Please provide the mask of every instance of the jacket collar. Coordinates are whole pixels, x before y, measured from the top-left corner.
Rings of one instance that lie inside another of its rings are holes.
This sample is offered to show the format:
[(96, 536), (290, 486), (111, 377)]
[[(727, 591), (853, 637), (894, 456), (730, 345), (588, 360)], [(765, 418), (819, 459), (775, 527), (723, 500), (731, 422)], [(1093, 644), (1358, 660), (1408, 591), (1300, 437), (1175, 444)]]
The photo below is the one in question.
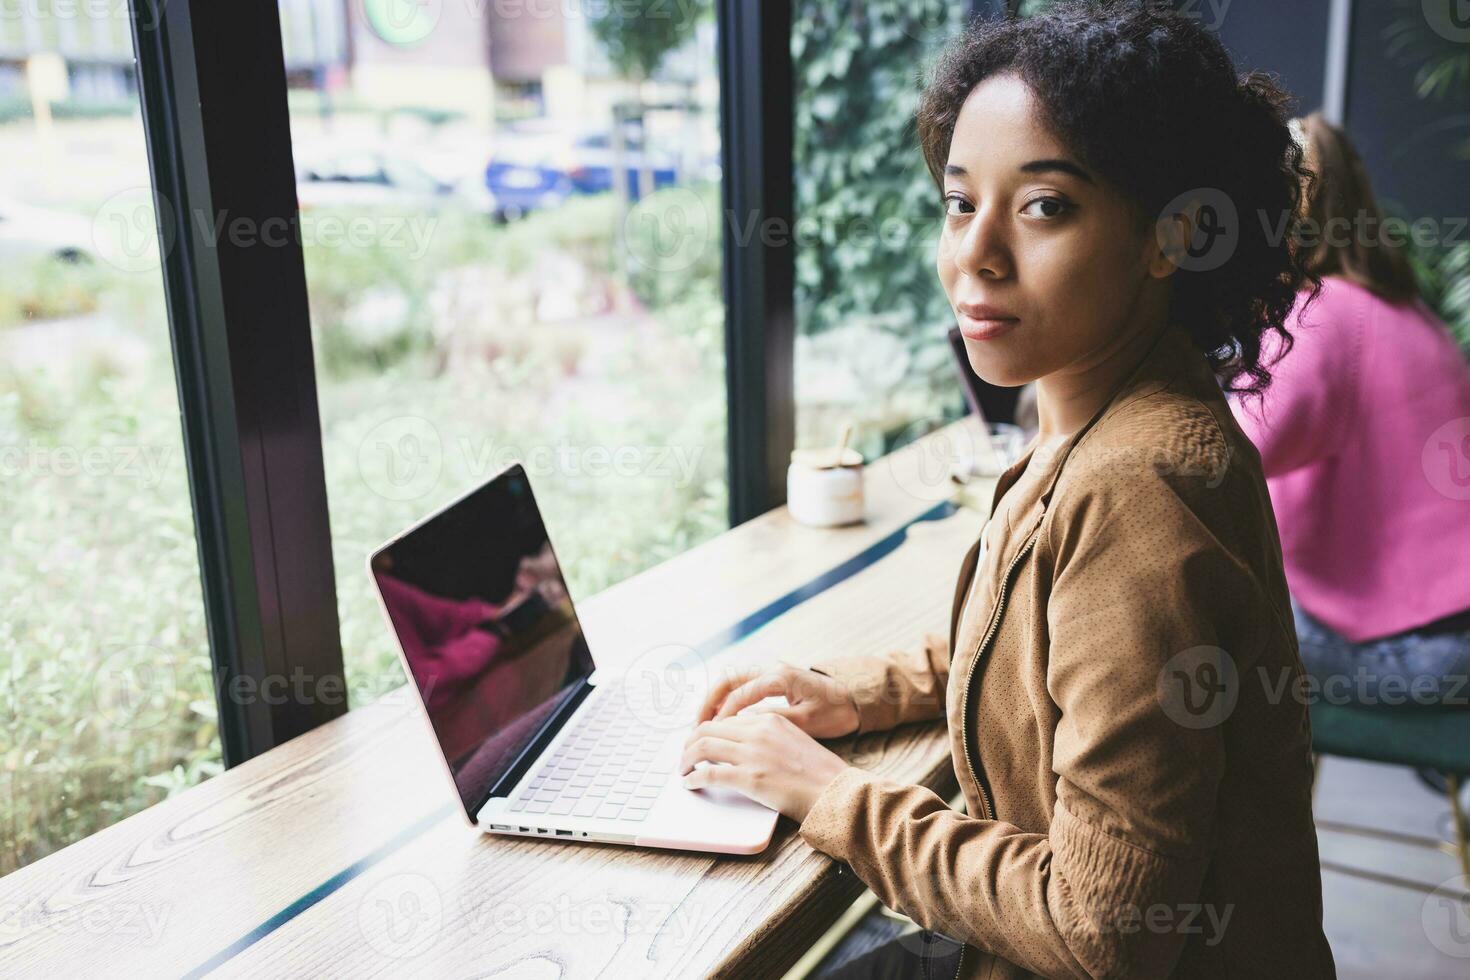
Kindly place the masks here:
[[(1039, 450), (1039, 436), (1034, 437), (1021, 457), (998, 478), (991, 504), (992, 515), (1002, 496), (1035, 459), (1045, 470), (1035, 485), (1045, 487), (1037, 496), (1044, 510), (1050, 500), (1065, 463), (1072, 451), (1103, 419), (1134, 399), (1162, 389), (1183, 372), (1189, 371), (1198, 378), (1201, 367), (1212, 384), (1217, 384), (1206, 360), (1183, 328), (1171, 325), (1157, 335), (1134, 367), (1119, 381), (1090, 420), (1054, 449)], [(1029, 507), (1011, 511), (1019, 515)]]
[[(1038, 462), (1049, 470), (1032, 487), (1046, 487), (1035, 498), (1010, 511), (1014, 515), (1025, 514), (1040, 507), (1023, 534), (1013, 537), (1003, 561), (1008, 563), (1040, 524), (1067, 458), (1071, 452), (1100, 421), (1128, 402), (1163, 388), (1185, 371), (1197, 380), (1205, 378), (1218, 390), (1218, 384), (1205, 358), (1182, 328), (1171, 326), (1159, 334), (1132, 370), (1119, 382), (1090, 420), (1053, 451), (1048, 451)], [(981, 541), (977, 539), (964, 558), (952, 602), (950, 630), (950, 651), (954, 650), (960, 612), (977, 568)], [(1000, 476), (993, 493), (990, 510), (992, 516), (1001, 497), (1017, 480), (1037, 454), (1039, 437), (1034, 437), (1021, 457)]]

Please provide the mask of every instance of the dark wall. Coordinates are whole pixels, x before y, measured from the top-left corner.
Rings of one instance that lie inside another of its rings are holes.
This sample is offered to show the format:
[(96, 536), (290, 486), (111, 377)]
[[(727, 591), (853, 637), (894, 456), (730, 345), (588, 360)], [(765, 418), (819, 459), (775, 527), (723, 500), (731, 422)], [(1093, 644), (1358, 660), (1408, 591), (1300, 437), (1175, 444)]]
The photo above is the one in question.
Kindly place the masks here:
[(1298, 100), (1298, 113), (1304, 115), (1322, 107), (1329, 0), (1231, 0), (1228, 5), (1218, 0), (1214, 8), (1208, 0), (1182, 6), (1208, 26), (1217, 24), (1218, 35), (1240, 70), (1256, 69), (1275, 73)]
[[(1470, 39), (1454, 42), (1428, 29), (1418, 0), (1410, 4), (1381, 0), (1356, 0), (1346, 108), (1348, 131), (1357, 143), (1374, 181), (1376, 193), (1387, 208), (1407, 217), (1461, 217), (1470, 215), (1470, 160), (1463, 156), (1470, 148), (1470, 83), (1452, 98), (1442, 101), (1415, 97), (1414, 72), (1428, 54), (1457, 53), (1470, 58)], [(1403, 52), (1391, 55), (1388, 31), (1397, 19), (1405, 19), (1401, 25), (1412, 28), (1411, 41)]]
[[(1414, 91), (1414, 72), (1430, 53), (1470, 52), (1470, 42), (1444, 38), (1429, 27), (1419, 0), (1354, 0), (1344, 124), (1362, 154), (1381, 202), (1388, 210), (1410, 218), (1425, 216), (1444, 218), (1470, 214), (1470, 90), (1443, 101), (1419, 98)], [(1329, 0), (1231, 0), (1217, 19), (1208, 0), (1185, 5), (1208, 23), (1219, 19), (1219, 36), (1240, 68), (1257, 68), (1277, 73), (1298, 99), (1298, 111), (1304, 114), (1322, 107)], [(1403, 36), (1389, 33), (1396, 24), (1410, 29)], [(1403, 50), (1391, 50), (1394, 37)]]

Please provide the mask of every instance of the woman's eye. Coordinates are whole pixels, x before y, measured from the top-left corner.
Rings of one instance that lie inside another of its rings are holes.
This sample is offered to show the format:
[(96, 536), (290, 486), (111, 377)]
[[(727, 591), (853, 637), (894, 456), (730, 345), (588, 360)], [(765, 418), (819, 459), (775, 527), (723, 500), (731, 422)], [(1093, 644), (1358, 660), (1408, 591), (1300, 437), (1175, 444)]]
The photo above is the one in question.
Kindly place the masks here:
[(951, 195), (944, 198), (944, 208), (946, 216), (953, 217), (969, 212), (955, 210), (957, 206), (968, 208), (971, 206), (961, 197)]
[[(1055, 218), (1069, 210), (1070, 206), (1067, 202), (1055, 197), (1041, 197), (1028, 202), (1023, 208), (1023, 213), (1031, 213), (1034, 217), (1049, 218)], [(1027, 210), (1039, 205), (1045, 207), (1039, 212)]]

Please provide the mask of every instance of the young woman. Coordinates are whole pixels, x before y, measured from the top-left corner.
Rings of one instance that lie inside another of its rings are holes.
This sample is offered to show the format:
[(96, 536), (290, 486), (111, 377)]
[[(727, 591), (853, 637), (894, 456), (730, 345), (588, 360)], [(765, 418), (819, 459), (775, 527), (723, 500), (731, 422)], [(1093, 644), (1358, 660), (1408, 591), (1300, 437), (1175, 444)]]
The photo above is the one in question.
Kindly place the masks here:
[(1343, 131), (1314, 114), (1297, 123), (1309, 167), (1317, 176), (1301, 234), (1309, 269), (1325, 278), (1318, 299), (1301, 298), (1288, 325), (1294, 341), (1286, 355), (1273, 343), (1264, 359), (1273, 364), (1273, 385), (1259, 404), (1233, 404), (1238, 420), (1260, 452), (1278, 522), (1302, 658), (1325, 700), (1385, 707), (1427, 705), (1463, 708), (1470, 704), (1470, 577), (1462, 571), (1470, 546), (1470, 365), (1447, 329), (1422, 300), (1403, 246), (1409, 226), (1386, 224), (1376, 204), (1366, 168)]
[[(1220, 388), (1260, 389), (1270, 378), (1258, 361), (1262, 334), (1281, 330), (1305, 274), (1289, 233), (1300, 212), (1302, 156), (1287, 127), (1283, 94), (1261, 75), (1238, 77), (1217, 39), (1189, 18), (1134, 4), (1066, 6), (1030, 20), (976, 21), (942, 56), (918, 108), (918, 136), (944, 203), (937, 269), (979, 376), (1002, 385), (1037, 382), (1039, 433), (1024, 456), (999, 479), (988, 523), (961, 567), (948, 638), (931, 635), (917, 652), (837, 655), (804, 671), (788, 665), (739, 673), (714, 685), (682, 757), (689, 787), (729, 786), (798, 820), (804, 841), (849, 866), (882, 902), (958, 943), (942, 963), (922, 962), (901, 941), (846, 971), (959, 977), (1322, 978), (1335, 975), (1322, 927), (1319, 868), (1310, 797), (1312, 766), (1306, 706), (1292, 695), (1302, 677), (1276, 529), (1258, 456), (1235, 422)], [(850, 765), (815, 740), (945, 716), (965, 814), (934, 793)], [(773, 694), (789, 702), (776, 710), (736, 713)]]

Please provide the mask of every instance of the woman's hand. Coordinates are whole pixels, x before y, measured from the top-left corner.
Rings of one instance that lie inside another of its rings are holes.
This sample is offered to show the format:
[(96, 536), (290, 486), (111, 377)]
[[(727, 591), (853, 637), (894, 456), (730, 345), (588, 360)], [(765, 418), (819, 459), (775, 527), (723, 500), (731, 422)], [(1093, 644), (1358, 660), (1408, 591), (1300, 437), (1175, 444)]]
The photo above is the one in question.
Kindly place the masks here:
[[(701, 722), (693, 729), (680, 760), (680, 773), (685, 774), (684, 787), (696, 790), (708, 786), (730, 788), (799, 822), (804, 820), (819, 794), (848, 764), (782, 715), (774, 711)], [(699, 761), (713, 763), (701, 769), (694, 768)]]
[(775, 714), (783, 717), (814, 738), (833, 738), (847, 735), (857, 730), (859, 723), (858, 709), (844, 684), (826, 675), (784, 664), (743, 666), (711, 685), (696, 718), (697, 723), (728, 718), (745, 708), (772, 696), (785, 696), (788, 706), (756, 705), (747, 715)]

